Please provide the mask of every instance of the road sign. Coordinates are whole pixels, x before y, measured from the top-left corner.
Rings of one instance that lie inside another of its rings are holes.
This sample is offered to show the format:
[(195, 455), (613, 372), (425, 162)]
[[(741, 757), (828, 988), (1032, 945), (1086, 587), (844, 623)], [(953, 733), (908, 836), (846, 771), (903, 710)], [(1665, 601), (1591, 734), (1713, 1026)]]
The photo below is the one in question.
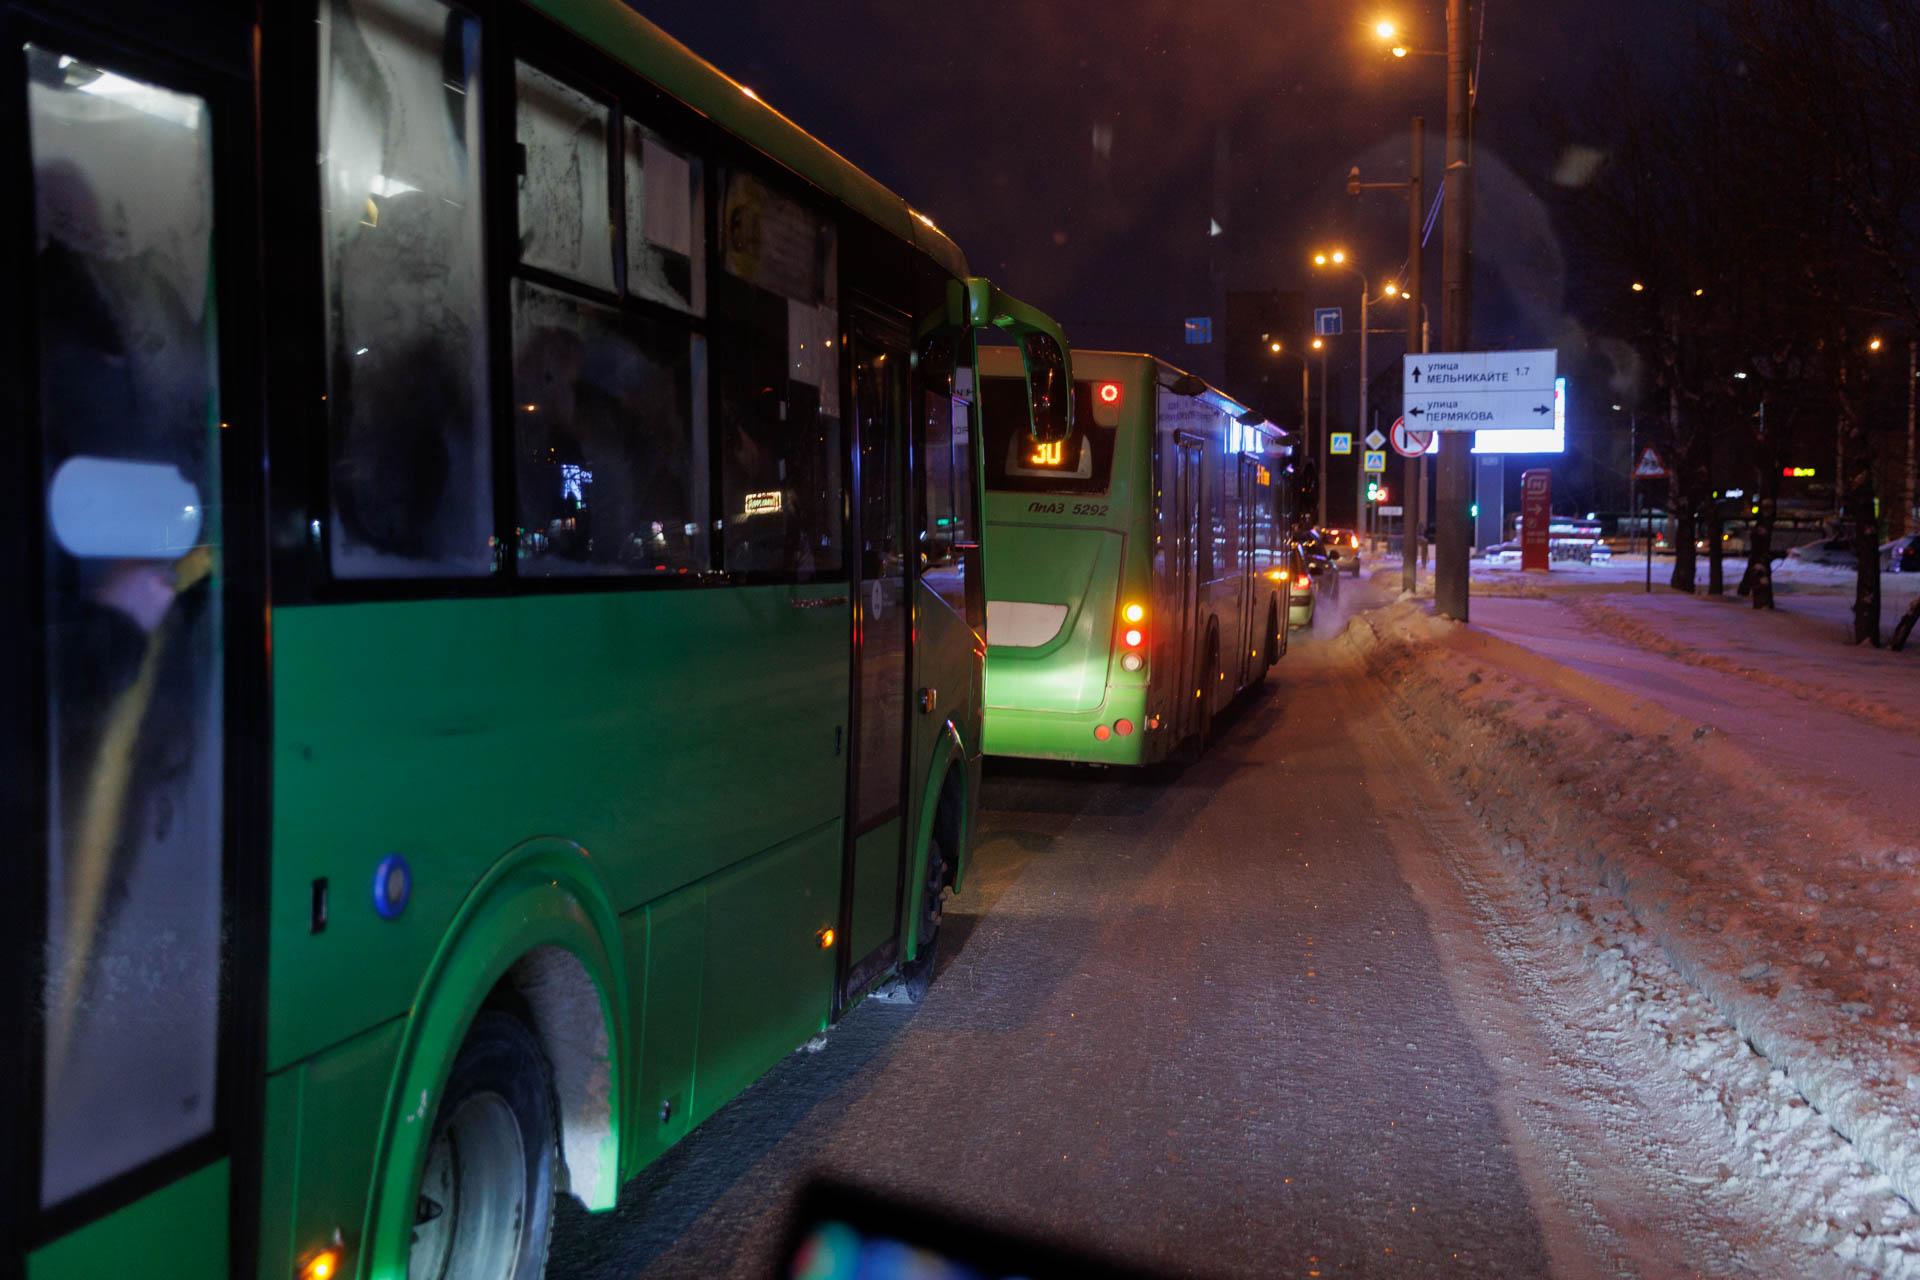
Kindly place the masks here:
[(1635, 478), (1655, 479), (1668, 477), (1669, 471), (1657, 451), (1652, 447), (1647, 447), (1642, 453), (1634, 469)]
[(1522, 475), (1522, 570), (1544, 572), (1550, 570), (1551, 471), (1542, 468), (1526, 470)]
[(1441, 431), (1541, 429), (1553, 427), (1557, 352), (1552, 349), (1508, 352), (1408, 354), (1403, 361), (1403, 394), (1407, 419), (1417, 428)]
[(1341, 336), (1343, 329), (1343, 310), (1337, 306), (1329, 308), (1316, 308), (1314, 312), (1314, 334), (1321, 336)]
[(1185, 344), (1190, 345), (1207, 345), (1212, 343), (1211, 316), (1206, 316), (1188, 317), (1184, 323)]
[(1378, 509), (1379, 514), (1384, 517), (1398, 517), (1404, 515), (1404, 507), (1397, 505), (1381, 505)]
[(1330, 452), (1335, 455), (1350, 455), (1353, 450), (1353, 439), (1351, 433), (1341, 432), (1336, 432), (1330, 434)]
[(1367, 448), (1371, 450), (1379, 450), (1385, 447), (1386, 439), (1376, 429), (1369, 431), (1364, 438)]
[(1436, 432), (1408, 428), (1404, 416), (1395, 422), (1391, 431), (1391, 442), (1395, 451), (1404, 457), (1415, 458), (1428, 451), (1434, 440)]
[(1383, 473), (1386, 469), (1386, 456), (1384, 451), (1376, 449), (1366, 450), (1363, 456), (1363, 468), (1366, 473)]

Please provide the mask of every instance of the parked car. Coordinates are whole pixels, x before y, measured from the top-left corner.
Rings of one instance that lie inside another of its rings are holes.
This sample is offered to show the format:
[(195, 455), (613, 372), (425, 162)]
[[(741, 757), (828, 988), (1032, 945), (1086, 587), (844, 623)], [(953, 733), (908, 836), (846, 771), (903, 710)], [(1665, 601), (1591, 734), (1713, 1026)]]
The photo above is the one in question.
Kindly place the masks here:
[(1920, 573), (1920, 534), (1909, 534), (1892, 540), (1881, 547), (1881, 563), (1884, 571), (1894, 573)]
[(1508, 567), (1519, 566), (1522, 562), (1522, 545), (1515, 539), (1490, 546), (1483, 557), (1485, 563), (1492, 566)]
[(1317, 531), (1330, 558), (1338, 564), (1341, 569), (1356, 577), (1361, 573), (1360, 539), (1354, 530), (1339, 528), (1325, 528)]
[[(1315, 579), (1324, 569), (1316, 569), (1313, 557), (1309, 556), (1301, 543), (1296, 542), (1288, 550), (1287, 570), (1289, 577), (1289, 627), (1295, 629), (1310, 627), (1316, 611), (1317, 587)], [(1321, 566), (1326, 563), (1322, 557)]]
[(1793, 547), (1787, 553), (1786, 559), (1793, 562), (1847, 568), (1854, 568), (1857, 563), (1854, 540), (1849, 536), (1816, 541)]

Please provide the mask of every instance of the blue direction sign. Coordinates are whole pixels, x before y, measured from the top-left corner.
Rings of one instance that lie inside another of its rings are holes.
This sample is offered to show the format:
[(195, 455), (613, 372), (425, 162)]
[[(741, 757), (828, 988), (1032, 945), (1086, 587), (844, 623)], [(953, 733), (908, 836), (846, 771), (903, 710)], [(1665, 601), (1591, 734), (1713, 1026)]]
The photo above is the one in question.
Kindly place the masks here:
[(1316, 308), (1314, 312), (1314, 333), (1320, 336), (1341, 336), (1343, 329), (1343, 310), (1337, 306), (1328, 308)]
[(1353, 451), (1353, 437), (1351, 432), (1336, 432), (1330, 434), (1330, 453), (1337, 455), (1350, 455)]
[(1184, 323), (1185, 344), (1190, 345), (1207, 345), (1212, 343), (1211, 316), (1188, 317)]

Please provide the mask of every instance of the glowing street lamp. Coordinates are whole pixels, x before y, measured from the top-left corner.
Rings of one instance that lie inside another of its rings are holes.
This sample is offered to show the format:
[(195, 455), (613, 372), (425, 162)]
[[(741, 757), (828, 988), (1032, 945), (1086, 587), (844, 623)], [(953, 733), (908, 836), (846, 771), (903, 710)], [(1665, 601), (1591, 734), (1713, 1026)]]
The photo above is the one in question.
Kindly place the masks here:
[(1384, 40), (1391, 40), (1397, 35), (1397, 29), (1394, 22), (1383, 19), (1375, 23), (1375, 32), (1378, 37)]

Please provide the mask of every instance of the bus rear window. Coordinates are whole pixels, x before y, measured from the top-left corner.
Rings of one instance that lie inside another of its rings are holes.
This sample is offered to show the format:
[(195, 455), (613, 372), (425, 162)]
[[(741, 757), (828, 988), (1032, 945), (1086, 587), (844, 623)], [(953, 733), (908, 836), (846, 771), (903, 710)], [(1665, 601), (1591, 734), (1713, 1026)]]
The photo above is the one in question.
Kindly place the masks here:
[(1074, 432), (1063, 441), (1045, 445), (1034, 443), (1029, 434), (1024, 380), (1017, 377), (991, 377), (982, 380), (981, 405), (985, 428), (986, 488), (999, 491), (1074, 493), (1104, 493), (1109, 489), (1117, 430), (1094, 423), (1091, 383), (1076, 380), (1074, 387)]

